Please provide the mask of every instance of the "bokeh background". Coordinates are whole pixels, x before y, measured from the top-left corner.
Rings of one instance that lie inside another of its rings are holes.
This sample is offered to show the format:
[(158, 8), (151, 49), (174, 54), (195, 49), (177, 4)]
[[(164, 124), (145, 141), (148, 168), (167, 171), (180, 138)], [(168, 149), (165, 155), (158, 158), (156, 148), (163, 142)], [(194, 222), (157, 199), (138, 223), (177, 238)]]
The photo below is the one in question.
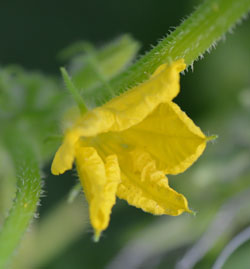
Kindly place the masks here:
[[(201, 158), (183, 175), (170, 177), (170, 184), (187, 197), (191, 208), (197, 212), (196, 217), (185, 214), (179, 217), (156, 217), (129, 206), (123, 201), (118, 201), (113, 210), (109, 228), (105, 232), (99, 243), (93, 243), (92, 232), (88, 222), (86, 204), (82, 194), (72, 205), (66, 202), (69, 191), (77, 181), (75, 173), (69, 172), (59, 177), (51, 176), (49, 168), (51, 160), (44, 167), (44, 193), (39, 210), (40, 217), (34, 222), (22, 245), (13, 268), (46, 268), (50, 269), (83, 268), (90, 269), (107, 268), (128, 269), (139, 268), (210, 268), (226, 245), (239, 233), (250, 224), (250, 124), (250, 21), (246, 20), (222, 41), (210, 54), (206, 53), (204, 59), (195, 63), (193, 71), (189, 70), (182, 78), (182, 89), (180, 95), (175, 100), (182, 108), (202, 129), (207, 135), (218, 134), (219, 138), (213, 143), (209, 143), (207, 149)], [(201, 1), (130, 0), (124, 1), (111, 0), (33, 1), (29, 0), (23, 1), (1, 1), (0, 18), (1, 39), (0, 46), (0, 63), (2, 67), (17, 64), (29, 71), (35, 70), (52, 77), (60, 77), (59, 67), (68, 64), (59, 59), (58, 54), (61, 50), (75, 42), (83, 40), (101, 46), (124, 33), (130, 33), (141, 45), (140, 55), (145, 53), (172, 29), (180, 23)], [(224, 268), (250, 268), (250, 243), (247, 242), (234, 252), (227, 262)]]

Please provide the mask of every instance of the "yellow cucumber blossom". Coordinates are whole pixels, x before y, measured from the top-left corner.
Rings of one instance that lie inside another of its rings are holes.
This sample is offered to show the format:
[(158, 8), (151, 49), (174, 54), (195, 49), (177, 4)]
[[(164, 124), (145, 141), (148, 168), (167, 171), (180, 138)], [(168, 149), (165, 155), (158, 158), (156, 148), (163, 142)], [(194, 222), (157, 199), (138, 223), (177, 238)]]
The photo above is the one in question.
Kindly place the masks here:
[(179, 93), (180, 85), (180, 72), (186, 68), (183, 58), (170, 64), (164, 64), (158, 67), (149, 80), (131, 89), (103, 105), (92, 110), (78, 117), (71, 127), (65, 133), (64, 139), (54, 158), (52, 166), (52, 173), (57, 176), (72, 168), (73, 163), (75, 159), (77, 169), (89, 206), (90, 221), (95, 231), (96, 239), (100, 236), (101, 232), (106, 229), (109, 223), (111, 211), (117, 196), (130, 204), (156, 215), (166, 214), (176, 216), (186, 211), (190, 212), (186, 198), (182, 194), (178, 193), (169, 186), (166, 174), (177, 174), (186, 170), (202, 153), (205, 148), (207, 139), (200, 129), (193, 122), (172, 100)]

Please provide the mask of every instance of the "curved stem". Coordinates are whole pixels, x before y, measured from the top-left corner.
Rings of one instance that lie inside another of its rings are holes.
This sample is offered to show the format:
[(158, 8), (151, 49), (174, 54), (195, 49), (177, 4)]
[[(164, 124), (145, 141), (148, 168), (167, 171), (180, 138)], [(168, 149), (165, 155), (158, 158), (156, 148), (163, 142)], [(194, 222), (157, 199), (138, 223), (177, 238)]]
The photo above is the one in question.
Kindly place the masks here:
[(22, 134), (15, 132), (7, 137), (6, 144), (13, 158), (13, 162), (16, 170), (17, 186), (16, 196), (11, 209), (0, 232), (0, 268), (6, 268), (24, 233), (27, 229), (35, 213), (41, 192), (41, 179), (39, 169), (38, 161), (32, 147), (29, 143), (27, 137), (25, 140), (23, 132)]

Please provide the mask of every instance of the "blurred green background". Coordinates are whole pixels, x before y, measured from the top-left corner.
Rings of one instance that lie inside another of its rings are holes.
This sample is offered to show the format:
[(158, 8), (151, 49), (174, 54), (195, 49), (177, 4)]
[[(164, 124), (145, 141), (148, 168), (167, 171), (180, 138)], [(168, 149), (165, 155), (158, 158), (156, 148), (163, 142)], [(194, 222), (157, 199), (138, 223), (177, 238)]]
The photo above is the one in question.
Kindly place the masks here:
[[(40, 216), (35, 222), (23, 243), (13, 268), (49, 268), (53, 269), (80, 268), (92, 269), (103, 268), (174, 268), (178, 269), (193, 268), (211, 268), (219, 254), (232, 238), (250, 224), (250, 123), (250, 23), (248, 19), (235, 29), (233, 35), (228, 34), (225, 41), (219, 43), (216, 49), (205, 55), (205, 59), (194, 64), (193, 73), (190, 68), (181, 81), (182, 92), (175, 100), (181, 107), (201, 128), (207, 135), (218, 134), (220, 138), (213, 143), (209, 143), (207, 149), (201, 158), (183, 175), (170, 177), (170, 184), (187, 197), (191, 208), (198, 212), (196, 216), (183, 215), (179, 217), (156, 217), (129, 206), (123, 201), (118, 201), (113, 210), (109, 228), (98, 243), (92, 242), (92, 232), (87, 219), (87, 208), (83, 195), (72, 204), (65, 203), (68, 193), (76, 181), (76, 174), (69, 172), (57, 178), (50, 174), (50, 161), (44, 168), (45, 195), (41, 200), (42, 205), (39, 209)], [(0, 50), (0, 63), (2, 67), (17, 64), (30, 71), (36, 70), (53, 77), (60, 77), (59, 66), (68, 64), (58, 59), (58, 53), (64, 48), (77, 41), (83, 40), (88, 41), (97, 46), (101, 46), (124, 33), (129, 33), (141, 43), (140, 55), (147, 51), (174, 26), (178, 25), (182, 19), (191, 13), (193, 9), (200, 1), (131, 0), (123, 1), (112, 0), (102, 1), (91, 0), (77, 1), (16, 1), (1, 1), (0, 18), (1, 35)], [(238, 249), (230, 258), (224, 268), (250, 268), (250, 246), (249, 242)], [(60, 83), (61, 91), (65, 90)]]

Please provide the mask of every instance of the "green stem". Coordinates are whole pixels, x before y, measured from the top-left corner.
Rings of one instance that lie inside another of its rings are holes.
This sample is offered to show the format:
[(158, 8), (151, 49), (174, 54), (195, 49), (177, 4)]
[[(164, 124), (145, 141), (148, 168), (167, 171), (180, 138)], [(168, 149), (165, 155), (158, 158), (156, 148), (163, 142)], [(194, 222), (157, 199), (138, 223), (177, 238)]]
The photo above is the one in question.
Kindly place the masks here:
[(82, 114), (84, 114), (88, 110), (86, 105), (83, 100), (81, 95), (80, 95), (78, 90), (73, 83), (65, 68), (63, 67), (61, 67), (60, 70), (61, 72), (66, 86), (69, 91), (77, 104)]
[(16, 197), (9, 213), (0, 232), (0, 268), (6, 268), (24, 233), (27, 229), (35, 213), (41, 192), (41, 180), (37, 158), (28, 140), (23, 133), (14, 132), (12, 135), (9, 134), (6, 139), (5, 143), (13, 158), (13, 162), (16, 169), (17, 187)]
[[(133, 87), (149, 78), (150, 76), (158, 66), (166, 62), (176, 60), (183, 57), (188, 67), (190, 65), (208, 50), (230, 29), (250, 10), (250, 0), (207, 0), (202, 4), (174, 31), (160, 42), (157, 46), (144, 56), (127, 70), (110, 81), (111, 88), (112, 88), (116, 96), (128, 89)], [(95, 90), (91, 89), (91, 93), (87, 91), (84, 93), (86, 98), (90, 95), (94, 95), (99, 102), (93, 105), (99, 105), (111, 98), (111, 97), (104, 89), (96, 88)]]

